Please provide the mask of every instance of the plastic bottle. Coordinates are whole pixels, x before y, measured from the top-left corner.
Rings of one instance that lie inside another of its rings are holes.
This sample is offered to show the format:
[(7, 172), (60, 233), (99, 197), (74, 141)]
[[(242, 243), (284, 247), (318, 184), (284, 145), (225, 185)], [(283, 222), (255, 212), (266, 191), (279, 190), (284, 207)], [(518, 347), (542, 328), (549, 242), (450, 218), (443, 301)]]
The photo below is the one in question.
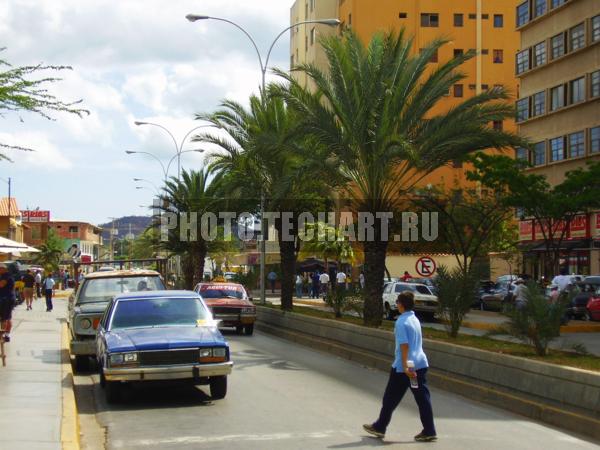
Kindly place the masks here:
[[(419, 387), (417, 378), (415, 377), (409, 377), (410, 381), (410, 388), (415, 389)], [(414, 363), (412, 360), (408, 360), (407, 363), (407, 367), (410, 373), (411, 372), (415, 372), (415, 368)]]

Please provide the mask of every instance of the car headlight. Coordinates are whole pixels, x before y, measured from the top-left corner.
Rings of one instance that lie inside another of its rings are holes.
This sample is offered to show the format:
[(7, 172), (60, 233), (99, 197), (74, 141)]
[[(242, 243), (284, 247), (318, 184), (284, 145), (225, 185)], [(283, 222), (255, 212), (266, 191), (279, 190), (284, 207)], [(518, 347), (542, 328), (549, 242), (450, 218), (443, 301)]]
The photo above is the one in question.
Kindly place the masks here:
[(213, 356), (218, 357), (225, 357), (226, 355), (226, 348), (222, 347), (218, 347), (220, 348), (214, 348), (213, 351)]
[(92, 322), (89, 319), (85, 318), (81, 320), (80, 323), (81, 328), (86, 330), (90, 328), (92, 326)]
[(255, 308), (253, 307), (245, 307), (241, 309), (242, 314), (254, 314), (255, 312)]
[(215, 362), (225, 362), (227, 355), (227, 351), (225, 347), (217, 347), (213, 348), (201, 348), (199, 351), (199, 361), (204, 363)]
[(136, 364), (138, 361), (138, 354), (134, 352), (129, 353), (119, 353), (110, 355), (110, 363), (111, 367), (122, 365), (127, 365)]

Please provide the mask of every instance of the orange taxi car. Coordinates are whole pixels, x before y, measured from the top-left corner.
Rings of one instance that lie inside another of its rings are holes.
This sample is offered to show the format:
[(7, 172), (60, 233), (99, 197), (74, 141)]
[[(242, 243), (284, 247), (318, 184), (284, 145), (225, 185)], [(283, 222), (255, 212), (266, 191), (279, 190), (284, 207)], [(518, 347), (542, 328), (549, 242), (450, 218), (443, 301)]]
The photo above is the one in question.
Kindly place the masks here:
[(212, 313), (214, 319), (220, 321), (220, 326), (231, 327), (235, 327), (238, 334), (252, 335), (256, 318), (256, 308), (251, 301), (245, 289), (241, 284), (228, 282), (203, 282), (197, 284), (194, 290), (200, 295)]

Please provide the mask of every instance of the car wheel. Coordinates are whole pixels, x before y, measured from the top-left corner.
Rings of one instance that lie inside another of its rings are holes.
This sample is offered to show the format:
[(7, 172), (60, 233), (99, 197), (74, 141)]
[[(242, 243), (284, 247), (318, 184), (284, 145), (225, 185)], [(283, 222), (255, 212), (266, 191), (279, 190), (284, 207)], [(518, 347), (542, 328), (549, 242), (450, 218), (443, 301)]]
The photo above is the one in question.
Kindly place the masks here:
[(252, 324), (244, 326), (244, 334), (248, 336), (250, 336), (253, 334), (254, 328), (254, 324)]
[(83, 372), (89, 370), (89, 357), (86, 355), (76, 355), (75, 358), (75, 365), (74, 363), (75, 372)]
[(227, 390), (227, 376), (215, 376), (210, 378), (209, 382), (210, 386), (211, 397), (214, 399), (222, 399), (226, 396)]
[(244, 329), (244, 327), (242, 326), (238, 326), (234, 327), (236, 328), (236, 334), (241, 335), (243, 333)]
[(107, 403), (116, 403), (120, 401), (121, 395), (121, 387), (120, 382), (109, 381), (105, 381), (105, 385), (104, 387), (105, 391), (105, 395)]

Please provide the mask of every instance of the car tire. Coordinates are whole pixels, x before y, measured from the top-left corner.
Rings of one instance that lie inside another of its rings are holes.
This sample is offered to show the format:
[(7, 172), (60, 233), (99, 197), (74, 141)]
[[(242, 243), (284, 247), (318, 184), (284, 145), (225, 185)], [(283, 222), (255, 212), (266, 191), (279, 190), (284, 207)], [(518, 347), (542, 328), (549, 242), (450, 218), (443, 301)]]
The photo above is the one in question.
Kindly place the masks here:
[(235, 328), (236, 330), (236, 334), (240, 335), (242, 334), (244, 330), (244, 326), (236, 326)]
[(248, 336), (250, 336), (253, 334), (254, 328), (254, 324), (252, 324), (244, 326), (244, 334)]
[(388, 302), (385, 302), (384, 305), (384, 318), (386, 318), (388, 320), (393, 320), (393, 313)]
[(85, 355), (75, 355), (74, 368), (76, 373), (77, 372), (83, 372), (89, 370), (90, 366), (89, 356)]
[(111, 404), (118, 403), (121, 398), (121, 387), (120, 382), (109, 381), (105, 381), (105, 385), (104, 387), (105, 391), (105, 395), (107, 403)]
[(212, 399), (222, 399), (226, 396), (227, 390), (227, 376), (215, 376), (210, 378), (209, 382), (210, 386), (210, 390)]

